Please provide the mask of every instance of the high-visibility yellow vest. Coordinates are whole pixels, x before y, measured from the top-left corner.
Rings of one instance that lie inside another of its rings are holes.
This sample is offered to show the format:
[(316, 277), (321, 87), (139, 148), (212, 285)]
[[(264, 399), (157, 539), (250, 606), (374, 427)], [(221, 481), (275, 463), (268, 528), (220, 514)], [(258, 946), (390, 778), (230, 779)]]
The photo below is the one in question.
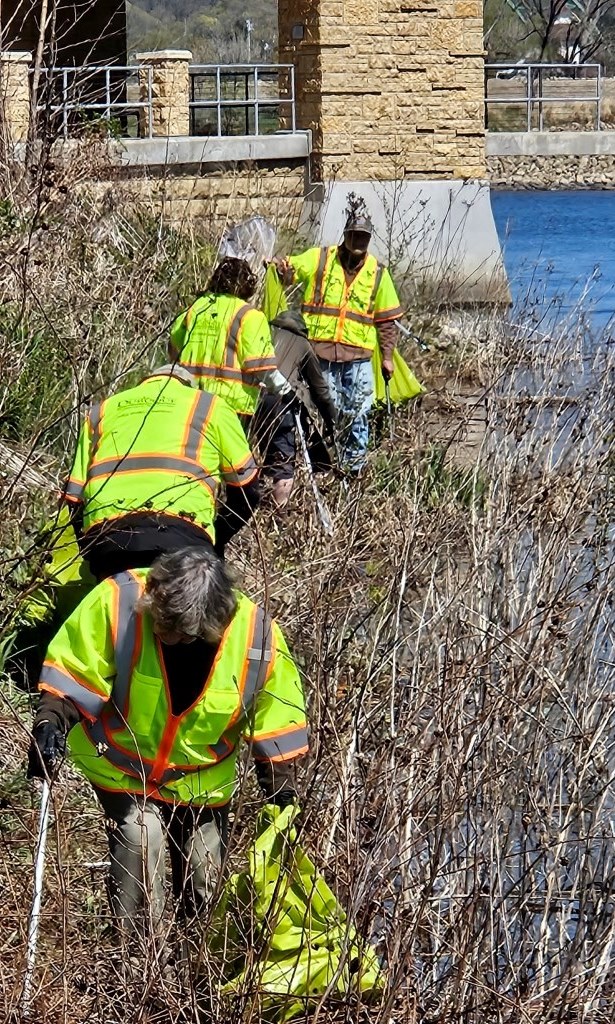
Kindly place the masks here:
[(82, 504), (84, 533), (101, 523), (141, 511), (151, 511), (188, 520), (205, 531), (213, 542), (217, 491), (221, 480), (228, 485), (244, 485), (258, 473), (257, 467), (237, 416), (223, 401), (206, 392), (201, 392), (169, 376), (153, 376), (134, 388), (113, 396), (92, 408), (80, 434), (75, 460), (64, 492), (65, 500)]
[(289, 257), (296, 279), (304, 285), (302, 312), (308, 328), (309, 339), (317, 347), (319, 342), (338, 343), (357, 348), (357, 358), (369, 358), (377, 344), (377, 325), (401, 317), (403, 312), (388, 269), (380, 264), (370, 253), (349, 286), (338, 253), (338, 246), (325, 248), (312, 248), (301, 254)]
[(239, 741), (242, 737), (250, 743), (254, 758), (273, 761), (293, 760), (307, 750), (305, 705), (301, 681), (278, 626), (244, 595), (238, 594), (238, 608), (222, 639), (217, 655), (199, 698), (182, 715), (173, 715), (167, 691), (160, 644), (153, 631), (151, 617), (136, 608), (149, 570), (134, 570), (109, 578), (95, 588), (72, 614), (50, 644), (38, 688), (72, 700), (84, 718), (69, 734), (68, 745), (73, 761), (93, 784), (109, 790), (139, 793), (165, 801), (208, 806), (227, 803), (233, 792)]
[(179, 363), (196, 376), (199, 387), (223, 397), (238, 414), (250, 415), (254, 413), (259, 395), (258, 374), (277, 367), (269, 325), (262, 312), (232, 296), (207, 293), (198, 298), (193, 305), (176, 319), (171, 329), (171, 342), (178, 354)]

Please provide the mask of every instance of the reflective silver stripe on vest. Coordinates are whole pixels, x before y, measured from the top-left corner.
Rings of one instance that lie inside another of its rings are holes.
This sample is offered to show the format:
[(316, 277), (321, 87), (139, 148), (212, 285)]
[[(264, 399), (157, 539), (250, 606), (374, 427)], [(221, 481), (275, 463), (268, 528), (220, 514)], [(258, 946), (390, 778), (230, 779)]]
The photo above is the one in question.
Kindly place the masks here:
[(303, 303), (302, 308), (302, 312), (314, 315), (328, 315), (338, 317), (342, 308), (340, 307), (329, 306), (320, 304), (309, 304)]
[(251, 708), (258, 693), (264, 684), (268, 673), (272, 658), (272, 623), (261, 607), (257, 606), (251, 643), (247, 653), (248, 667), (242, 700), (244, 714)]
[(188, 428), (188, 439), (186, 443), (184, 454), (188, 459), (196, 460), (198, 453), (202, 440), (204, 431), (211, 409), (214, 398), (212, 395), (206, 392), (200, 392), (196, 403), (193, 410)]
[[(100, 756), (104, 756), (105, 759), (125, 773), (144, 781), (148, 778), (153, 766), (143, 763), (136, 754), (122, 751), (111, 745), (101, 721), (97, 720), (90, 727), (84, 726), (86, 733), (98, 749)], [(109, 723), (110, 730), (114, 729), (115, 725)]]
[(266, 370), (277, 369), (277, 362), (275, 356), (266, 356), (262, 356), (244, 360), (242, 369), (244, 374), (254, 373)]
[(307, 728), (303, 725), (274, 737), (252, 740), (252, 752), (257, 759), (281, 760), (300, 753), (307, 748), (308, 743)]
[(385, 267), (377, 264), (377, 268), (373, 287), (368, 308), (371, 315), (373, 316), (376, 299), (384, 271)]
[(253, 372), (221, 366), (215, 366), (208, 364), (194, 364), (182, 363), (182, 365), (192, 373), (198, 376), (205, 376), (228, 381), (244, 383), (256, 387)]
[(400, 306), (396, 306), (385, 310), (380, 311), (374, 315), (375, 324), (384, 323), (393, 320), (398, 319), (403, 316), (405, 312), (404, 308)]
[(97, 693), (92, 689), (76, 680), (66, 671), (49, 663), (44, 663), (40, 677), (40, 683), (46, 683), (52, 690), (61, 694), (72, 701), (85, 715), (91, 718), (96, 718), (101, 712), (107, 702), (107, 698)]
[(323, 305), (324, 289), (324, 279), (329, 252), (328, 247), (321, 247), (320, 252), (316, 273), (314, 290), (312, 300), (315, 305)]
[(63, 493), (65, 498), (77, 500), (80, 500), (82, 497), (84, 486), (82, 483), (69, 479), (65, 485)]
[[(112, 583), (118, 587), (118, 597), (116, 631), (114, 645), (114, 655), (116, 674), (106, 721), (108, 729), (112, 731), (125, 727), (128, 710), (130, 683), (133, 665), (138, 654), (136, 647), (139, 614), (136, 607), (142, 588), (140, 582), (128, 572), (123, 572), (112, 578)], [(103, 725), (99, 720), (87, 730), (93, 742), (107, 745), (107, 739)]]
[(252, 308), (248, 304), (244, 304), (239, 309), (234, 316), (229, 326), (227, 336), (224, 364), (225, 368), (231, 368), (235, 366), (236, 360), (236, 355), (243, 318)]
[[(307, 305), (302, 306), (302, 312), (312, 315), (319, 316), (329, 316), (338, 318), (342, 311), (341, 307)], [(345, 313), (345, 319), (369, 325), (373, 325), (373, 314), (369, 313), (365, 314), (352, 310), (347, 310)]]
[(155, 471), (172, 471), (205, 484), (215, 493), (217, 486), (217, 480), (208, 474), (204, 468), (199, 466), (193, 461), (179, 457), (150, 454), (145, 454), (105, 459), (91, 466), (89, 470), (89, 479), (142, 470)]
[(226, 484), (240, 486), (248, 482), (258, 471), (258, 466), (252, 457), (243, 466), (237, 469), (233, 468), (223, 473), (222, 478)]
[(136, 648), (139, 613), (136, 608), (142, 589), (142, 583), (128, 572), (118, 574), (113, 579), (119, 589), (118, 616), (114, 648), (115, 654), (116, 678), (112, 696), (115, 704), (124, 716), (128, 711), (128, 701), (132, 669), (138, 655)]

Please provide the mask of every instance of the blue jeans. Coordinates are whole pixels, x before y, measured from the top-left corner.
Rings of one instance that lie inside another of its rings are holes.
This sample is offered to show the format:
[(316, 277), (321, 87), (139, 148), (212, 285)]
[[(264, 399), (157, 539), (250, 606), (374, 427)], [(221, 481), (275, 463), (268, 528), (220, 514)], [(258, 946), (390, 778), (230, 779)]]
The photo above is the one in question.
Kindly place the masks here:
[(365, 463), (369, 437), (368, 415), (374, 399), (374, 380), (371, 360), (344, 362), (330, 362), (318, 359), (338, 414), (338, 432), (340, 459), (342, 467), (352, 472), (359, 472)]

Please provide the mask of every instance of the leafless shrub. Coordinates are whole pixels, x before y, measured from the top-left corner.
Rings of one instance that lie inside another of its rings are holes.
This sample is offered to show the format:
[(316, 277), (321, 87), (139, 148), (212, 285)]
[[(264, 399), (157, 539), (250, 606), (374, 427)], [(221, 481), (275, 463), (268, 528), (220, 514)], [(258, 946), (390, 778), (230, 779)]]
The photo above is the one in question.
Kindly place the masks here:
[[(437, 397), (396, 415), (394, 442), (380, 441), (361, 484), (324, 483), (336, 526), (332, 541), (322, 536), (305, 482), (300, 482), (286, 519), (275, 521), (265, 509), (233, 548), (246, 590), (278, 616), (306, 678), (312, 728), (312, 752), (302, 781), (303, 839), (362, 935), (376, 944), (387, 971), (387, 992), (374, 1006), (352, 998), (305, 1009), (311, 1019), (450, 1022), (585, 1021), (597, 1024), (611, 1020), (614, 935), (613, 761), (610, 740), (614, 722), (612, 472), (613, 353), (591, 345), (574, 323), (541, 335), (538, 325), (507, 326), (499, 315), (468, 313), (432, 330), (432, 350), (419, 356)], [(123, 385), (159, 357), (171, 316), (202, 279), (214, 245), (180, 237), (138, 211), (132, 216), (68, 194), (47, 214), (17, 210), (1, 241), (3, 378), (0, 405), (3, 442), (26, 470), (6, 475), (0, 491), (4, 623), (34, 564), (34, 527), (54, 505), (44, 483), (68, 459), (86, 397)], [(123, 961), (107, 928), (103, 873), (86, 865), (106, 857), (101, 817), (80, 777), (66, 767), (56, 785), (38, 968), (37, 1014), (42, 1023), (260, 1019), (256, 984), (234, 1000), (219, 1001), (220, 964), (205, 957), (198, 976), (158, 962), (152, 944)], [(4, 1020), (16, 1014), (20, 994), (37, 816), (35, 789), (23, 780), (30, 698), (6, 681), (0, 690), (5, 764), (0, 793), (0, 832), (4, 919), (0, 999)], [(228, 867), (240, 866), (259, 802), (251, 776), (242, 774)], [(176, 936), (169, 907), (168, 941)]]

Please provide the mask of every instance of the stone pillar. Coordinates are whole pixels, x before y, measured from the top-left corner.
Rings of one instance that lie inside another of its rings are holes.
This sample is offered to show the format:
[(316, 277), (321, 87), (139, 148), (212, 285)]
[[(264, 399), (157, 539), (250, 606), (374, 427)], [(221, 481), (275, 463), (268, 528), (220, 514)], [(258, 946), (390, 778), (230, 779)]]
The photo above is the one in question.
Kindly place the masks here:
[(320, 152), (326, 178), (333, 174), (348, 180), (446, 177), (459, 179), (485, 177), (486, 166), (484, 143), (483, 84), (484, 70), (482, 0), (441, 0), (438, 4), (424, 0), (361, 0), (279, 0), (280, 60), (296, 64), (299, 125), (313, 130), (315, 143)]
[(0, 122), (7, 141), (18, 142), (25, 141), (28, 135), (30, 116), (30, 95), (29, 72), (32, 56), (30, 52), (22, 51), (5, 51), (0, 54)]
[[(143, 66), (139, 74), (140, 86), (140, 98), (142, 102), (148, 100), (148, 68), (152, 68), (152, 133), (154, 137), (186, 136), (190, 134), (189, 100), (190, 96), (190, 80), (189, 69), (193, 54), (186, 50), (164, 50), (136, 54), (136, 61)], [(142, 135), (148, 136), (148, 110), (142, 110)]]
[(316, 245), (337, 243), (344, 228), (346, 203), (350, 191), (363, 195), (375, 225), (371, 249), (382, 260), (395, 263), (396, 273), (433, 278), (447, 285), (446, 301), (492, 301), (492, 296), (506, 294), (499, 242), (492, 214), (486, 168), (483, 90), (483, 0), (278, 0), (280, 61), (296, 65), (297, 127), (311, 129), (315, 151), (312, 163), (313, 180), (323, 184), (304, 206), (305, 231)]

